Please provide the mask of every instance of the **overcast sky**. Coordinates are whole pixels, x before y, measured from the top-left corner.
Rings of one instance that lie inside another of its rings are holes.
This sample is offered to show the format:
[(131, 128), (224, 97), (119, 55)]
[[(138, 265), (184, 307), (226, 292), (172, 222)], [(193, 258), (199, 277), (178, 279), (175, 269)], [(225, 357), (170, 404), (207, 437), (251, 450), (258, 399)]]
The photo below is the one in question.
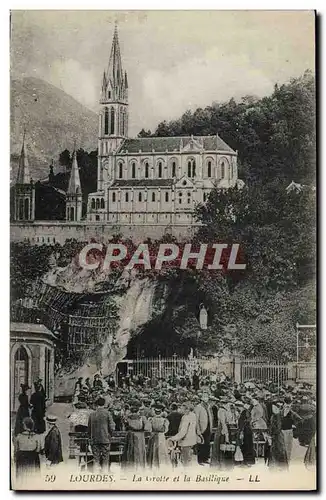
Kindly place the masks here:
[(62, 89), (86, 106), (97, 112), (102, 74), (108, 63), (115, 23), (117, 19), (123, 67), (128, 71), (131, 135), (137, 134), (142, 127), (154, 129), (160, 121), (179, 117), (185, 110), (209, 105), (214, 101), (223, 101), (233, 97), (237, 98), (249, 94), (260, 96), (271, 94), (275, 82), (281, 83), (301, 74), (308, 68), (314, 70), (314, 13), (305, 11), (142, 11), (124, 12), (102, 11), (14, 11), (12, 15), (11, 46), (11, 68), (13, 77), (35, 76), (46, 80)]

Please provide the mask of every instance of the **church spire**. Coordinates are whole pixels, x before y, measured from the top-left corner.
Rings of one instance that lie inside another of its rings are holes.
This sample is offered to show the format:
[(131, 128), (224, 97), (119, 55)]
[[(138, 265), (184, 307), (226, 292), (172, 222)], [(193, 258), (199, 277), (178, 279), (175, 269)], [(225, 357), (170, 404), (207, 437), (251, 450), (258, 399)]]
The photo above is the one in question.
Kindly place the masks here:
[(19, 165), (17, 177), (17, 184), (30, 184), (31, 180), (29, 168), (29, 165), (27, 153), (25, 141), (26, 132), (24, 128), (23, 142), (20, 156), (19, 161)]
[(76, 144), (75, 142), (72, 160), (72, 165), (69, 182), (68, 189), (66, 195), (66, 220), (74, 222), (81, 220), (82, 216), (82, 196), (81, 185), (77, 160), (76, 148)]
[(67, 193), (75, 195), (77, 193), (81, 193), (81, 184), (80, 180), (78, 164), (77, 161), (76, 148), (74, 148), (73, 156), (72, 161), (72, 165), (69, 182), (68, 189)]
[(116, 88), (123, 84), (123, 74), (121, 56), (118, 33), (117, 24), (116, 22), (114, 32), (112, 45), (109, 62), (107, 74), (107, 79), (111, 84), (113, 88)]

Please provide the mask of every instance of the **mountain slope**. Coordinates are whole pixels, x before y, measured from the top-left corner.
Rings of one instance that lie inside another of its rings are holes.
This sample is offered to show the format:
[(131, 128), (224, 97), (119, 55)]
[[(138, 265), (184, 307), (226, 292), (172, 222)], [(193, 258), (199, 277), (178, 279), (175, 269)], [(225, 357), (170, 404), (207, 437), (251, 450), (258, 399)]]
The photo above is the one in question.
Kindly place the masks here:
[(96, 113), (83, 106), (63, 91), (43, 80), (31, 77), (20, 80), (11, 80), (11, 155), (12, 179), (15, 179), (17, 167), (17, 159), (21, 149), (24, 126), (26, 127), (26, 141), (31, 173), (34, 180), (46, 177), (49, 171), (49, 164), (52, 158), (57, 162), (59, 153), (67, 148), (72, 151), (75, 139), (77, 146), (89, 151), (97, 149), (98, 123)]

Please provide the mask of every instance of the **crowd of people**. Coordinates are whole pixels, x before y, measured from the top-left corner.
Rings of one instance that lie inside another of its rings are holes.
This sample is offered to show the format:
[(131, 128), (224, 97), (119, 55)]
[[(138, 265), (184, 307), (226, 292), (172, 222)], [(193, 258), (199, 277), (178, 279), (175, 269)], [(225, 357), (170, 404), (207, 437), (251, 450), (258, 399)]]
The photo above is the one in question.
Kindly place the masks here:
[(13, 434), (13, 442), (14, 458), (16, 469), (16, 477), (20, 478), (31, 473), (39, 471), (41, 466), (40, 455), (44, 456), (46, 465), (51, 466), (55, 465), (63, 461), (62, 450), (62, 444), (60, 431), (57, 425), (57, 417), (50, 414), (46, 416), (46, 395), (41, 378), (34, 382), (34, 391), (29, 399), (28, 392), (31, 388), (26, 384), (21, 384), (21, 392), (18, 398), (19, 405), (16, 416)]
[[(172, 373), (164, 379), (156, 376), (146, 377), (142, 375), (118, 377), (117, 383), (112, 376), (102, 380), (99, 373), (92, 378), (80, 378), (76, 381), (72, 405), (72, 413), (68, 416), (74, 435), (88, 436), (83, 446), (91, 453), (95, 467), (108, 470), (110, 463), (110, 453), (112, 438), (115, 434), (123, 435), (122, 467), (131, 468), (158, 467), (181, 464), (185, 467), (196, 463), (218, 469), (231, 468), (238, 465), (252, 466), (261, 458), (269, 467), (288, 468), (292, 454), (293, 439), (298, 439), (300, 445), (307, 447), (304, 460), (307, 467), (315, 465), (316, 456), (316, 402), (313, 387), (306, 383), (289, 383), (279, 386), (271, 381), (264, 383), (253, 381), (238, 384), (223, 374), (213, 374), (205, 377), (195, 372), (190, 376), (178, 376)], [(23, 471), (39, 470), (40, 465), (40, 455), (44, 455), (47, 464), (53, 466), (63, 461), (61, 438), (56, 416), (46, 415), (46, 397), (41, 379), (34, 383), (34, 391), (29, 399), (27, 394), (28, 386), (22, 384), (14, 430), (14, 449), (17, 474)], [(46, 424), (49, 429), (46, 435)]]
[(287, 468), (291, 460), (293, 440), (297, 438), (301, 446), (306, 446), (305, 463), (309, 466), (315, 464), (316, 402), (312, 384), (285, 384), (280, 387), (271, 381), (264, 383), (253, 381), (242, 383), (234, 382), (223, 374), (213, 374), (204, 378), (196, 372), (191, 376), (178, 376), (173, 373), (163, 379), (156, 376), (146, 377), (142, 375), (118, 377), (117, 385), (112, 376), (103, 381), (98, 373), (93, 380), (79, 378), (76, 384), (73, 402), (74, 410), (70, 418), (77, 431), (87, 433), (95, 464), (106, 469), (109, 463), (111, 436), (117, 431), (126, 433), (122, 457), (122, 466), (131, 468), (158, 467), (171, 464), (178, 456), (183, 466), (190, 465), (196, 459), (199, 465), (208, 464), (212, 467), (221, 469), (241, 464), (247, 466), (254, 465), (260, 456), (269, 467)]

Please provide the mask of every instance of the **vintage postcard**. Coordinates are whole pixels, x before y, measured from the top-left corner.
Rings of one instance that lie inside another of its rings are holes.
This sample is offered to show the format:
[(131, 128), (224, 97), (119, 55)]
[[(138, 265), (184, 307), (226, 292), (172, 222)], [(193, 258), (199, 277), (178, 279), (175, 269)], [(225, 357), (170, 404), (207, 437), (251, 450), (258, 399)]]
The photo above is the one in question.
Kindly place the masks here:
[(315, 11), (21, 11), (10, 12), (11, 60), (11, 174), (10, 197), (11, 254), (10, 351), (11, 487), (15, 490), (212, 490), (316, 490), (317, 444), (316, 333), (316, 178)]

